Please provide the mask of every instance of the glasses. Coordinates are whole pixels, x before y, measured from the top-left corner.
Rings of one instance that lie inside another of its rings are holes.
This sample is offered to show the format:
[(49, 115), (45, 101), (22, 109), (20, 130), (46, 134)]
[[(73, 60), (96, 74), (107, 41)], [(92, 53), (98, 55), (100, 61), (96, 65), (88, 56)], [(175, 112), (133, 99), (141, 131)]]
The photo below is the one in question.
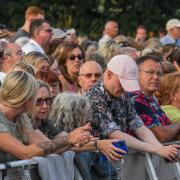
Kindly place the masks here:
[(78, 60), (82, 61), (84, 58), (82, 54), (78, 54), (77, 56), (73, 55), (69, 56), (69, 58), (72, 62), (73, 61), (77, 58), (78, 58)]
[(4, 54), (4, 51), (0, 51), (0, 58), (2, 58)]
[(49, 84), (50, 87), (55, 88), (60, 86), (60, 82), (57, 82)]
[(52, 33), (52, 29), (42, 29), (42, 30), (51, 34)]
[(100, 78), (102, 75), (102, 73), (93, 73), (95, 74), (91, 73), (87, 73), (85, 74), (81, 74), (78, 76), (83, 76), (88, 79), (92, 77), (93, 76), (96, 78)]
[(24, 52), (22, 50), (18, 50), (16, 53), (16, 55), (22, 55), (20, 56), (24, 55)]
[(43, 98), (38, 98), (36, 102), (36, 106), (42, 106), (44, 103), (45, 101), (46, 105), (51, 105), (53, 100), (51, 97), (47, 97), (49, 98), (41, 99)]
[(163, 74), (161, 71), (157, 71), (157, 72), (153, 70), (143, 70), (139, 69), (139, 71), (145, 72), (147, 74), (151, 76), (157, 75), (158, 77), (162, 77), (163, 75)]

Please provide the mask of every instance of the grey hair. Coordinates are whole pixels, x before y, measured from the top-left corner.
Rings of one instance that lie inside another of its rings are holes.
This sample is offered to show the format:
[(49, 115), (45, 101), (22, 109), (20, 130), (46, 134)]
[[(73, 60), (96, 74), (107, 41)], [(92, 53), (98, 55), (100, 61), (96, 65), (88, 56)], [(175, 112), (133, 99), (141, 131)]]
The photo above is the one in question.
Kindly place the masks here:
[(126, 55), (131, 56), (132, 51), (133, 52), (137, 52), (138, 51), (134, 48), (130, 47), (123, 47), (120, 49), (118, 54), (120, 55), (123, 54), (121, 55)]
[(53, 102), (51, 110), (50, 115), (49, 117), (58, 128), (62, 128), (64, 131), (69, 132), (78, 127), (82, 126), (82, 122), (87, 116), (87, 110), (88, 104), (86, 98), (77, 94), (71, 93), (63, 93), (57, 95)]
[(110, 40), (108, 41), (101, 46), (100, 45), (99, 52), (104, 58), (106, 62), (106, 64), (108, 63), (113, 56), (118, 55), (118, 53), (121, 48), (122, 47), (118, 44), (120, 43), (118, 43), (113, 40)]

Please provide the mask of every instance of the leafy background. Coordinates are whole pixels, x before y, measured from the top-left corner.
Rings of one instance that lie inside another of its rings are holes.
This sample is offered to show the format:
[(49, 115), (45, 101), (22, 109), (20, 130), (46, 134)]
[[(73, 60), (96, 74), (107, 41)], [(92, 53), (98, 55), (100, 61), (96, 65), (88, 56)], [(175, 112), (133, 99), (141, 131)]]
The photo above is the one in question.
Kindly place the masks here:
[(169, 1), (161, 0), (87, 0), (89, 1), (81, 0), (42, 0), (44, 1), (36, 0), (0, 0), (1, 4), (0, 11), (0, 23), (5, 23), (10, 29), (16, 30), (23, 24), (24, 20), (24, 13), (26, 9), (29, 5), (36, 5), (42, 8), (46, 12), (46, 17), (50, 22), (52, 26), (61, 28), (65, 29), (73, 27), (77, 30), (78, 34), (88, 34), (90, 38), (97, 39), (101, 36), (104, 24), (108, 20), (114, 19), (119, 23), (120, 29), (120, 34), (130, 35), (133, 36), (135, 29), (138, 24), (142, 24), (146, 26), (149, 31), (157, 32), (159, 29), (163, 29), (168, 19), (173, 18), (180, 18), (180, 0), (173, 0)]

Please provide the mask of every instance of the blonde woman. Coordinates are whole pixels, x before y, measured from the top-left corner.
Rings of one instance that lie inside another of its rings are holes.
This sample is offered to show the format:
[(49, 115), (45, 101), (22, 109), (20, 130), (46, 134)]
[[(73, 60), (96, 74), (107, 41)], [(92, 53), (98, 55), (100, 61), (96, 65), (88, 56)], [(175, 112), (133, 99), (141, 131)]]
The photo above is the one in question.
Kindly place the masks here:
[(45, 55), (39, 52), (32, 52), (30, 53), (29, 53), (23, 57), (23, 61), (27, 63), (32, 64), (34, 67), (36, 72), (41, 70), (46, 71), (48, 70), (50, 66), (48, 57)]
[(32, 107), (35, 101), (36, 93), (38, 85), (36, 81), (32, 75), (23, 71), (16, 71), (8, 74), (2, 86), (0, 97), (0, 163), (2, 163), (16, 159), (26, 159), (30, 158), (34, 156), (43, 156), (60, 150), (64, 151), (76, 145), (76, 146), (83, 145), (89, 141), (89, 137), (88, 132), (91, 128), (87, 125), (72, 132), (65, 136), (57, 138), (51, 141), (42, 134), (37, 133), (33, 130), (28, 118), (24, 113), (28, 112)]
[(99, 52), (101, 56), (102, 54), (102, 56), (105, 60), (106, 64), (108, 63), (113, 56), (118, 55), (121, 48), (120, 44), (114, 41), (114, 40), (110, 40), (108, 41), (101, 46), (100, 45)]
[(29, 73), (34, 76), (35, 76), (35, 70), (33, 66), (33, 65), (27, 63), (23, 61), (22, 61), (15, 63), (12, 68), (11, 72), (18, 71), (24, 71)]
[(161, 81), (160, 89), (157, 95), (158, 98), (162, 106), (161, 106), (164, 111), (171, 121), (180, 121), (180, 73), (178, 72), (176, 73), (171, 73), (164, 76)]

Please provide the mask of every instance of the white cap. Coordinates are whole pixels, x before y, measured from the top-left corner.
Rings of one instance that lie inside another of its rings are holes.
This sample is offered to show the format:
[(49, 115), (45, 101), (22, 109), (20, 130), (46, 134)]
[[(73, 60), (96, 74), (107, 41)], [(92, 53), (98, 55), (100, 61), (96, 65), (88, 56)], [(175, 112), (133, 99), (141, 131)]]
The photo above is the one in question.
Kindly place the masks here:
[(108, 69), (114, 73), (114, 74), (118, 75), (120, 82), (122, 86), (125, 91), (135, 91), (140, 90), (140, 87), (138, 81), (138, 70), (137, 66), (135, 62), (130, 56), (124, 55), (116, 55), (118, 56), (114, 56), (107, 65)]
[(172, 19), (168, 21), (166, 25), (166, 30), (169, 30), (175, 27), (180, 27), (180, 20), (176, 19)]
[(62, 39), (66, 37), (67, 35), (67, 33), (66, 33), (62, 30), (58, 28), (54, 28), (52, 29), (53, 31), (52, 39)]

